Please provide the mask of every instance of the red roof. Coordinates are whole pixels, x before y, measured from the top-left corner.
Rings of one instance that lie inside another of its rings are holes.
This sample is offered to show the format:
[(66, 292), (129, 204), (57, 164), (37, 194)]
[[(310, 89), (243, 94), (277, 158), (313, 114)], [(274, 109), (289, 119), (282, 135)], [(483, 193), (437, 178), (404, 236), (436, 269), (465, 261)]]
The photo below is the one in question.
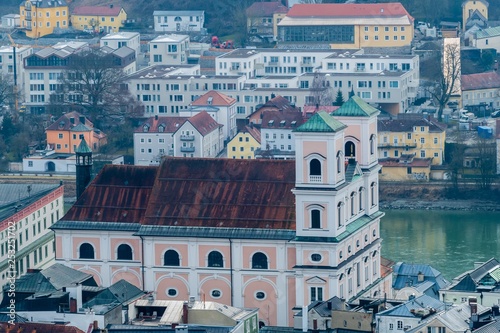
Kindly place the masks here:
[(100, 16), (118, 16), (122, 8), (123, 7), (117, 7), (113, 6), (109, 5), (111, 6), (81, 6), (77, 7), (73, 10), (72, 15), (79, 15)]
[(216, 129), (223, 126), (215, 121), (206, 111), (203, 111), (199, 113), (192, 117), (187, 120), (189, 122), (197, 129), (200, 134), (204, 136), (210, 133)]
[(151, 225), (213, 227), (234, 228), (295, 229), (295, 200), (292, 191), (295, 185), (295, 162), (291, 160), (213, 159), (180, 158), (165, 158), (161, 164), (142, 224)]
[(480, 73), (465, 75), (461, 75), (461, 85), (462, 91), (482, 89), (491, 89), (500, 88), (500, 75), (495, 71), (490, 72)]
[[(46, 130), (55, 130), (57, 131), (66, 130), (66, 131), (80, 124), (84, 125), (89, 128), (93, 128), (93, 123), (84, 116), (78, 112), (73, 111), (68, 113), (64, 114), (48, 127)], [(84, 120), (84, 122), (81, 122), (80, 119)]]
[(212, 90), (197, 98), (194, 102), (193, 100), (192, 105), (195, 106), (204, 106), (208, 105), (221, 106), (230, 106), (236, 103), (236, 99), (230, 97), (222, 93)]
[(245, 126), (243, 130), (240, 132), (249, 134), (259, 143), (261, 143), (261, 134), (260, 130), (253, 126)]
[(254, 17), (266, 17), (273, 16), (274, 13), (288, 13), (288, 7), (284, 6), (279, 2), (256, 2), (246, 9), (247, 16)]
[(396, 17), (407, 16), (412, 19), (411, 15), (409, 14), (401, 3), (379, 3), (375, 4), (297, 4), (292, 7), (286, 16), (293, 17)]
[[(296, 128), (303, 124), (304, 120), (301, 112), (297, 111), (264, 111), (262, 117), (262, 121), (261, 128), (265, 128), (267, 129), (271, 128), (282, 129), (291, 129)], [(268, 124), (271, 120), (272, 125)]]
[(17, 333), (21, 332), (26, 333), (30, 333), (34, 332), (41, 333), (84, 333), (83, 331), (73, 326), (60, 325), (56, 324), (40, 323), (16, 323), (13, 325), (3, 322), (0, 325), (0, 332), (7, 333)]
[[(158, 128), (161, 124), (165, 127), (163, 132), (168, 133), (174, 133), (189, 117), (150, 117), (140, 126), (135, 129), (134, 133), (159, 133)], [(150, 126), (149, 127), (148, 131), (144, 131), (144, 125)]]

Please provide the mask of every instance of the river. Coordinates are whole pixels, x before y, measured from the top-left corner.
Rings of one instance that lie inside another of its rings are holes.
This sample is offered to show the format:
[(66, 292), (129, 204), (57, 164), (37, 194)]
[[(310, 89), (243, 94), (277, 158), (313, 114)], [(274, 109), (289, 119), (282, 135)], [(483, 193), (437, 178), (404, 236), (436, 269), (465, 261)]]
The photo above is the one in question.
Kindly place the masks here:
[(474, 262), (484, 261), (494, 257), (500, 258), (500, 212), (437, 211), (419, 210), (385, 210), (386, 214), (381, 223), (382, 251), (383, 256), (396, 262), (402, 261), (410, 263), (429, 264), (441, 272), (445, 278), (449, 280), (468, 270), (473, 269)]

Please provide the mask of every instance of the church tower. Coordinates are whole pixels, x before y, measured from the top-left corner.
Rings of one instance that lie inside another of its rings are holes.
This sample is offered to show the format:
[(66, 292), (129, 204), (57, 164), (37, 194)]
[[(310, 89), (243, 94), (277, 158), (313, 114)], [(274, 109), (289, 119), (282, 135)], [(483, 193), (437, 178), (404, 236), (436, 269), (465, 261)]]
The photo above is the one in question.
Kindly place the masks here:
[(93, 162), (92, 159), (92, 151), (86, 142), (84, 138), (82, 138), (81, 142), (75, 151), (76, 155), (76, 192), (77, 198), (79, 198), (89, 183), (91, 179), (91, 174)]
[[(296, 248), (296, 301), (298, 306), (307, 305), (314, 301), (326, 300), (334, 296), (347, 300), (376, 287), (380, 274), (380, 248), (379, 223), (383, 213), (379, 212), (378, 199), (378, 172), (380, 168), (378, 163), (376, 142), (378, 110), (367, 104), (357, 96), (352, 96), (343, 106), (333, 113), (319, 112), (312, 116), (307, 122), (296, 129), (296, 183), (293, 191), (296, 199), (296, 237), (294, 241)], [(369, 296), (376, 294), (375, 290), (369, 292)]]

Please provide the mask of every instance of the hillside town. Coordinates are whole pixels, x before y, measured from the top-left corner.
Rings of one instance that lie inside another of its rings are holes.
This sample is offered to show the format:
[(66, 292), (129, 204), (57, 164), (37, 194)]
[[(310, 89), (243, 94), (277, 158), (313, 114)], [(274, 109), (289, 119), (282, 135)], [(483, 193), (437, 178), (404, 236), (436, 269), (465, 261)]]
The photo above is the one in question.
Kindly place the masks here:
[[(145, 19), (128, 12), (124, 1), (97, 5), (65, 0), (24, 0), (15, 11), (1, 16), (0, 70), (0, 333), (133, 333), (137, 332), (206, 333), (276, 333), (281, 332), (396, 333), (500, 332), (500, 257), (478, 258), (456, 276), (446, 277), (432, 262), (396, 261), (385, 255), (381, 226), (386, 216), (382, 202), (382, 188), (421, 189), (440, 187), (446, 199), (489, 200), (492, 210), (499, 211), (500, 139), (500, 78), (497, 53), (500, 47), (500, 18), (488, 14), (494, 4), (484, 0), (465, 0), (460, 3), (460, 21), (418, 21), (403, 3), (368, 1), (258, 1), (240, 9), (246, 29), (232, 35), (215, 35), (211, 13), (188, 6), (180, 10), (159, 6)], [(479, 231), (472, 242), (482, 242)]]

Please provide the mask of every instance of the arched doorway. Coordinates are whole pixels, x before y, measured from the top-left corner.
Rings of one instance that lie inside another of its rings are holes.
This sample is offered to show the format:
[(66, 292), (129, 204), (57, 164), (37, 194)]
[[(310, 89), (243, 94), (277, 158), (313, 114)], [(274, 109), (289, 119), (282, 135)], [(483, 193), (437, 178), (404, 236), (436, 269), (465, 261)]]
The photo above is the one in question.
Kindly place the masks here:
[(47, 162), (46, 167), (46, 171), (49, 172), (55, 172), (55, 163), (53, 162)]
[(345, 158), (354, 158), (356, 155), (355, 144), (351, 141), (347, 141), (345, 144), (345, 155), (344, 153)]

